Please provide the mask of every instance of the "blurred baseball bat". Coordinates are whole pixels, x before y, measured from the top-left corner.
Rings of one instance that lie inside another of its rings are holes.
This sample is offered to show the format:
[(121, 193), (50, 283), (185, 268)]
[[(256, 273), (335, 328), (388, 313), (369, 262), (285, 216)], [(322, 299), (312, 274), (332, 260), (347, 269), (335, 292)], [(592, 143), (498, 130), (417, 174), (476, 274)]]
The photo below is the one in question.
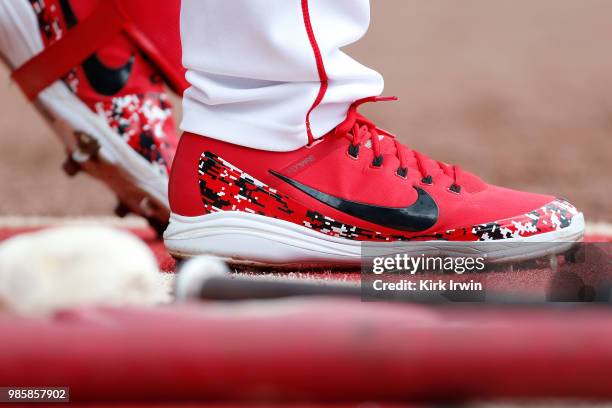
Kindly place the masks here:
[[(609, 301), (607, 296), (603, 299), (596, 299), (588, 294), (589, 287), (577, 275), (569, 273), (558, 274), (551, 282), (548, 292), (544, 295), (501, 291), (441, 290), (417, 290), (385, 291), (384, 296), (357, 283), (353, 283), (324, 280), (317, 281), (278, 277), (247, 276), (232, 274), (224, 262), (214, 257), (199, 257), (187, 261), (179, 270), (175, 294), (178, 300), (195, 299), (217, 301), (259, 300), (292, 297), (326, 296), (355, 298), (367, 301), (394, 301), (429, 304), (439, 304), (465, 302), (516, 305), (546, 305), (567, 306), (592, 302)], [(607, 287), (605, 293), (611, 293)]]
[(185, 262), (179, 271), (175, 293), (178, 300), (194, 299), (224, 301), (258, 299), (272, 299), (285, 297), (306, 296), (326, 296), (361, 297), (361, 289), (357, 284), (323, 281), (319, 282), (284, 278), (250, 277), (231, 274), (226, 264), (217, 258), (209, 257), (198, 257)]

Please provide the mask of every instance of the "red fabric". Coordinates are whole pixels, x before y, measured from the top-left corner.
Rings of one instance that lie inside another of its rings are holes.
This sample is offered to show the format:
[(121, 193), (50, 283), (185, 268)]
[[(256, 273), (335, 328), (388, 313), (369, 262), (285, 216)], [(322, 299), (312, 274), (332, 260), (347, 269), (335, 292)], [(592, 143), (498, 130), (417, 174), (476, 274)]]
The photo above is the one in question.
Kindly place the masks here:
[(131, 37), (135, 39), (144, 52), (151, 58), (162, 71), (173, 89), (180, 95), (189, 86), (185, 78), (185, 70), (182, 64), (182, 51), (180, 35), (180, 14), (181, 0), (124, 0), (122, 5), (125, 11), (130, 17), (136, 30), (130, 32)]
[[(182, 64), (182, 51), (180, 35), (180, 16), (181, 0), (118, 0), (122, 11), (129, 19), (131, 24), (127, 28), (125, 33), (155, 64), (161, 71), (171, 87), (180, 96), (188, 86), (185, 77), (185, 71)], [(73, 6), (80, 15), (86, 16), (94, 10), (98, 0), (73, 1)]]
[(463, 400), (471, 398), (536, 397), (612, 398), (612, 326), (602, 323), (612, 317), (608, 309), (545, 310), (541, 309), (437, 309), (420, 306), (364, 303), (357, 301), (295, 299), (246, 304), (208, 303), (159, 308), (154, 310), (115, 309), (60, 313), (52, 321), (22, 319), (0, 316), (0, 332), (4, 333), (0, 353), (0, 383), (15, 386), (70, 386), (72, 401), (167, 401), (172, 400), (329, 401), (400, 400)]

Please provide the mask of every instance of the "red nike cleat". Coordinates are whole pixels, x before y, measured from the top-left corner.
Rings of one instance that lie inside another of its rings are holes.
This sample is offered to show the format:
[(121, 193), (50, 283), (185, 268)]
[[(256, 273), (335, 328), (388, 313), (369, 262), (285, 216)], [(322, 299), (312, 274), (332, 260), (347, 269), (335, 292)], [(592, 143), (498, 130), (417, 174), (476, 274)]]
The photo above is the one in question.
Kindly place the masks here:
[[(68, 156), (64, 169), (70, 176), (82, 170), (107, 184), (119, 197), (118, 215), (134, 212), (144, 216), (159, 230), (163, 230), (169, 215), (167, 192), (168, 175), (178, 140), (169, 100), (164, 85), (164, 79), (180, 93), (185, 86), (180, 81), (182, 67), (172, 71), (171, 66), (181, 67), (178, 62), (165, 60), (150, 37), (138, 27), (137, 21), (116, 1), (80, 0), (7, 0), (0, 3), (0, 53), (13, 72), (13, 77), (28, 97), (37, 103), (64, 143)], [(175, 54), (181, 54), (178, 33), (179, 1), (169, 1), (163, 6), (175, 11), (175, 19), (159, 10), (159, 18), (175, 20), (176, 29), (167, 29), (170, 34), (175, 33)]]
[[(209, 253), (240, 262), (271, 264), (318, 264), (358, 263), (360, 259), (360, 242), (373, 242), (392, 247), (399, 241), (411, 241), (419, 252), (427, 249), (451, 254), (458, 242), (499, 242), (501, 246), (464, 246), (486, 254), (492, 260), (506, 256), (503, 246), (509, 242), (571, 242), (581, 239), (584, 229), (584, 217), (568, 201), (550, 196), (521, 192), (490, 185), (458, 167), (433, 160), (400, 144), (393, 136), (378, 128), (369, 120), (357, 112), (358, 105), (382, 98), (367, 98), (353, 104), (345, 121), (312, 145), (292, 152), (274, 152), (255, 150), (192, 134), (185, 134), (180, 142), (170, 182), (171, 221), (164, 235), (166, 246), (174, 256), (183, 257)], [(534, 252), (524, 257), (541, 255)]]

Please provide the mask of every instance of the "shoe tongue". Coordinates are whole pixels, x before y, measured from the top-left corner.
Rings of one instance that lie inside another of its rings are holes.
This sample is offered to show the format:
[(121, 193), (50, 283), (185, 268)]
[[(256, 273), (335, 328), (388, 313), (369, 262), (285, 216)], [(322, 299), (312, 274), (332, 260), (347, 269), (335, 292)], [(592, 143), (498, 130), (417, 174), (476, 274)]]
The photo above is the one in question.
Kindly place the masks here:
[(396, 152), (396, 146), (394, 142), (393, 138), (389, 137), (390, 136), (379, 135), (380, 144), (381, 148), (381, 152), (384, 154), (395, 154)]

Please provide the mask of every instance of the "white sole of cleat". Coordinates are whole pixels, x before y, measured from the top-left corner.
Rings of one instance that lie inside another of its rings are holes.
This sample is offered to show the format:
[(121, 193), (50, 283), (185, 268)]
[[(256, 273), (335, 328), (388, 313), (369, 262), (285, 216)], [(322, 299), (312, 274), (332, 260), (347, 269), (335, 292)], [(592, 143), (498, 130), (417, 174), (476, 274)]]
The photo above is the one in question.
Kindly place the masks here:
[[(200, 255), (216, 255), (234, 264), (287, 266), (298, 265), (324, 266), (329, 265), (355, 265), (361, 262), (363, 242), (333, 237), (290, 222), (251, 213), (226, 211), (213, 213), (197, 217), (187, 217), (171, 214), (169, 226), (164, 234), (165, 246), (175, 258), (188, 258)], [(585, 226), (583, 214), (579, 213), (572, 218), (570, 225), (559, 230), (526, 237), (490, 241), (462, 242), (436, 241), (373, 243), (366, 244), (381, 254), (401, 252), (418, 256), (422, 254), (429, 256), (485, 256), (492, 262), (518, 261), (566, 251), (583, 237)], [(547, 243), (536, 245), (511, 245), (517, 243)]]
[[(37, 107), (50, 124), (66, 148), (70, 159), (77, 166), (68, 166), (72, 175), (82, 170), (105, 183), (116, 193), (120, 201), (135, 213), (158, 220), (167, 220), (169, 213), (167, 190), (168, 178), (126, 144), (118, 134), (109, 127), (103, 115), (92, 111), (72, 93), (62, 81), (57, 81), (38, 95)], [(0, 1), (0, 55), (10, 68), (18, 67), (43, 50), (36, 15), (27, 1)], [(95, 159), (79, 149), (78, 139), (81, 134), (87, 135), (95, 140), (100, 146)]]

